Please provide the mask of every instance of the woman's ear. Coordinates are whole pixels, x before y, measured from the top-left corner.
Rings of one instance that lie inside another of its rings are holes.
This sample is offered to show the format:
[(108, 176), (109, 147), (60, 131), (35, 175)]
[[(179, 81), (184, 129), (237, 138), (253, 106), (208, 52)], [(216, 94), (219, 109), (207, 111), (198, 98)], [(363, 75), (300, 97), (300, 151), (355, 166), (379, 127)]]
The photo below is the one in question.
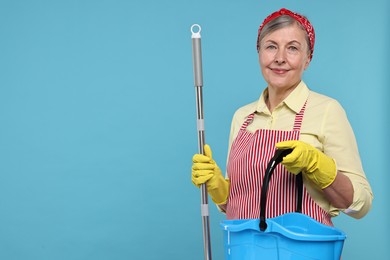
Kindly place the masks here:
[(306, 62), (305, 63), (304, 70), (306, 70), (310, 64), (311, 61), (310, 56), (308, 56)]

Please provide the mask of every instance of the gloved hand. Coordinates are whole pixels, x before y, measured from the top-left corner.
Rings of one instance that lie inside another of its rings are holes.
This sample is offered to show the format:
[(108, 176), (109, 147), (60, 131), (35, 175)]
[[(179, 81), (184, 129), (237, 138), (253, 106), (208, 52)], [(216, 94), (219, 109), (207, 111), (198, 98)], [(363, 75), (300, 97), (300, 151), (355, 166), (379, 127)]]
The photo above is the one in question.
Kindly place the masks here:
[(196, 154), (193, 156), (192, 175), (192, 182), (198, 187), (202, 184), (206, 183), (207, 190), (209, 194), (213, 201), (217, 204), (226, 204), (228, 198), (230, 182), (224, 178), (220, 169), (212, 158), (211, 148), (206, 144), (204, 147), (204, 151), (205, 155), (200, 154)]
[(336, 165), (333, 159), (329, 157), (314, 147), (308, 144), (301, 141), (296, 141), (286, 141), (277, 143), (276, 146), (277, 149), (294, 149), (291, 153), (284, 157), (282, 163), (286, 168), (290, 172), (297, 174), (301, 172), (309, 179), (315, 183), (319, 187), (323, 189), (329, 186), (333, 182), (336, 177), (337, 172)]

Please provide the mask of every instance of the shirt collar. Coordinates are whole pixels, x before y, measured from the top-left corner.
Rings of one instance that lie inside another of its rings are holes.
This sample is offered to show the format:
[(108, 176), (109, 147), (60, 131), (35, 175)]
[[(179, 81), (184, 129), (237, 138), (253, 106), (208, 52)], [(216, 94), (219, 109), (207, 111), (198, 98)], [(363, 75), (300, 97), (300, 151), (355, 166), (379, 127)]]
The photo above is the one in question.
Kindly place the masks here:
[[(309, 89), (303, 81), (301, 81), (298, 85), (285, 99), (279, 106), (284, 105), (288, 106), (291, 109), (296, 113), (299, 113), (301, 109), (306, 101), (309, 95), (310, 90)], [(256, 105), (255, 111), (259, 112), (263, 112), (268, 111), (268, 109), (265, 102), (265, 98), (267, 97), (268, 93), (268, 88), (266, 88), (261, 95)]]

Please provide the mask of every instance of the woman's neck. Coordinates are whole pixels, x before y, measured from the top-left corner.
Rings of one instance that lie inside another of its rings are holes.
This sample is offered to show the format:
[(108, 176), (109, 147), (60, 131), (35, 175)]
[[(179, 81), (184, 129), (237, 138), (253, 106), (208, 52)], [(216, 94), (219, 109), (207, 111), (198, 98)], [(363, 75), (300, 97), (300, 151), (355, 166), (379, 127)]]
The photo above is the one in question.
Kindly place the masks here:
[(270, 112), (271, 112), (284, 100), (288, 97), (293, 90), (297, 87), (299, 83), (298, 83), (286, 89), (285, 88), (281, 89), (272, 87), (273, 86), (268, 86), (268, 91), (266, 96), (265, 97), (265, 102)]

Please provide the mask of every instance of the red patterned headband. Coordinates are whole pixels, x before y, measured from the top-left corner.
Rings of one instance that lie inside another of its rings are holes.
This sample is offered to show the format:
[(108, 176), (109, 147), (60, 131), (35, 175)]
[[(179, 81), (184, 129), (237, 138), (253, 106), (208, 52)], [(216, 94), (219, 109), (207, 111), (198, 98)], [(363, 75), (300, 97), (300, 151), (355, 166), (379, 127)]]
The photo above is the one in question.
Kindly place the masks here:
[(287, 9), (283, 8), (273, 13), (266, 18), (260, 26), (258, 31), (257, 46), (257, 50), (259, 50), (259, 41), (260, 33), (265, 25), (269, 22), (280, 16), (285, 15), (287, 15), (293, 18), (301, 24), (305, 29), (307, 33), (309, 39), (310, 45), (310, 59), (312, 58), (314, 50), (315, 36), (314, 28), (308, 20), (308, 19), (301, 15), (297, 13), (292, 12)]

